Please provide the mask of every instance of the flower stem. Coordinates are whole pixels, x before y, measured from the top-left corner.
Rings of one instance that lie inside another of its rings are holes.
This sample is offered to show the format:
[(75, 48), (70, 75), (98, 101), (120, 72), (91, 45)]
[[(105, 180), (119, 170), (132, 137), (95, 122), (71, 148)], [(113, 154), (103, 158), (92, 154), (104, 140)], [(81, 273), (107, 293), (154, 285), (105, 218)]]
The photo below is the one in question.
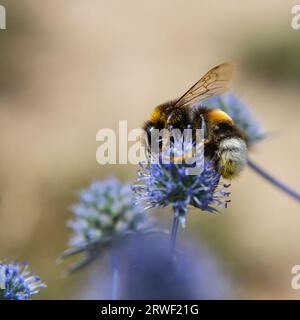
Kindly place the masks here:
[(113, 300), (117, 300), (118, 296), (118, 288), (119, 276), (119, 272), (117, 267), (116, 262), (115, 252), (113, 244), (111, 245), (110, 256), (110, 262), (112, 278), (112, 298)]
[(186, 212), (177, 208), (173, 208), (174, 213), (170, 239), (170, 251), (173, 256), (174, 253), (176, 244), (176, 240), (179, 226), (180, 222), (180, 218), (182, 218), (184, 217)]
[(179, 221), (179, 217), (174, 214), (172, 226), (170, 242), (170, 251), (173, 256), (173, 254), (175, 249), (177, 233), (178, 233)]
[(298, 201), (300, 201), (300, 193), (292, 189), (288, 186), (282, 182), (272, 176), (263, 169), (260, 167), (255, 163), (252, 160), (248, 159), (248, 163), (249, 167), (266, 179), (268, 181), (284, 192)]

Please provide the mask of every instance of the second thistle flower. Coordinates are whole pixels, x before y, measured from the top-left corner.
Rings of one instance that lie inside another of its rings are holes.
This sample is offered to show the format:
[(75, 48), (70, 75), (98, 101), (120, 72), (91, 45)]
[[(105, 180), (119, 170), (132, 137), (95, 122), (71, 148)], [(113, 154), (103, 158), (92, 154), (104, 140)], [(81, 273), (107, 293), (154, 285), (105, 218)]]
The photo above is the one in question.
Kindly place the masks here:
[(134, 204), (133, 194), (129, 184), (124, 184), (113, 177), (103, 181), (95, 181), (86, 189), (82, 190), (79, 195), (79, 202), (72, 207), (72, 211), (74, 214), (74, 218), (68, 222), (68, 226), (74, 231), (69, 242), (69, 249), (63, 253), (63, 258), (69, 256), (79, 253), (84, 253), (86, 257), (70, 268), (72, 272), (88, 262), (94, 255), (100, 251), (103, 246), (109, 244), (117, 237), (143, 229), (147, 226), (147, 221), (142, 209), (138, 206)]

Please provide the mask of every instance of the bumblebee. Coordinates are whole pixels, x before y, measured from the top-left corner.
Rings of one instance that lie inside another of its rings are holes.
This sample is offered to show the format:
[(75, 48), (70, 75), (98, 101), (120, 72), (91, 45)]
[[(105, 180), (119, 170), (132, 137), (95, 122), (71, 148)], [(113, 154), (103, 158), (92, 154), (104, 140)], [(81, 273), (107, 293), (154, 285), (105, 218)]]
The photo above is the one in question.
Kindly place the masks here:
[(193, 130), (196, 129), (204, 129), (205, 134), (204, 147), (204, 154), (205, 158), (213, 161), (216, 169), (226, 179), (232, 179), (237, 177), (247, 162), (247, 148), (244, 135), (234, 123), (231, 117), (220, 109), (212, 109), (204, 106), (198, 103), (212, 96), (224, 94), (228, 89), (234, 74), (235, 66), (231, 63), (224, 63), (215, 67), (209, 71), (195, 84), (184, 94), (178, 99), (169, 101), (158, 106), (154, 109), (150, 116), (150, 120), (144, 124), (144, 129), (147, 134), (147, 142), (151, 144), (151, 131), (154, 129), (167, 129), (171, 127), (183, 130), (191, 126)]

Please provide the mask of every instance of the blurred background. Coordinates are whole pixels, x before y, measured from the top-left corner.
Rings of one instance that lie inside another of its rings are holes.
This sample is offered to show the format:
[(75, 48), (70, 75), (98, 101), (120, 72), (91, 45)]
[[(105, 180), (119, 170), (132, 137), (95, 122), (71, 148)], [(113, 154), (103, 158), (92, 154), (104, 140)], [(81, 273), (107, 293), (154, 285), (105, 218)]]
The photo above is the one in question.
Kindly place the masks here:
[[(0, 30), (0, 226), (0, 259), (26, 260), (34, 271), (44, 279), (49, 287), (37, 297), (41, 299), (105, 298), (105, 277), (100, 277), (98, 290), (87, 285), (96, 282), (98, 270), (106, 268), (108, 258), (105, 254), (90, 267), (71, 276), (65, 276), (66, 265), (56, 266), (55, 260), (66, 247), (70, 233), (64, 222), (71, 217), (69, 207), (76, 199), (76, 192), (95, 178), (104, 178), (113, 173), (124, 181), (134, 179), (136, 167), (129, 165), (99, 166), (96, 161), (96, 132), (103, 127), (118, 129), (118, 120), (128, 120), (129, 129), (141, 126), (153, 107), (182, 93), (212, 67), (225, 61), (234, 61), (237, 65), (237, 75), (231, 89), (251, 106), (255, 115), (270, 135), (253, 149), (250, 156), (269, 171), (296, 189), (300, 189), (299, 157), (300, 81), (300, 32), (291, 28), (291, 8), (297, 1), (265, 0), (238, 1), (182, 0), (149, 1), (143, 0), (115, 1), (97, 0), (55, 0), (33, 1), (1, 0), (7, 11), (7, 31)], [(300, 263), (300, 205), (247, 168), (232, 185), (231, 206), (220, 215), (209, 215), (194, 211), (189, 214), (186, 230), (181, 230), (179, 240), (188, 235), (218, 261), (218, 269), (230, 282), (232, 298), (300, 299), (300, 292), (291, 288), (291, 266)], [(171, 214), (167, 211), (161, 216), (167, 226), (171, 223)]]

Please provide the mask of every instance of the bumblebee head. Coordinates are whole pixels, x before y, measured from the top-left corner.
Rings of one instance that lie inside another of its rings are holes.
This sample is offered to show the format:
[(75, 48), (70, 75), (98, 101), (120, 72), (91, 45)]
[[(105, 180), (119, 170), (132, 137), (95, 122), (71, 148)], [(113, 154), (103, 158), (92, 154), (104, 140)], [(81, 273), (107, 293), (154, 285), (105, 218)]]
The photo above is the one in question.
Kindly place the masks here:
[(158, 107), (155, 107), (153, 111), (151, 112), (150, 117), (150, 121), (156, 123), (156, 122), (160, 122), (164, 120), (164, 114), (162, 108), (160, 106), (156, 106)]
[(174, 108), (174, 101), (170, 101), (156, 107), (153, 111), (150, 116), (150, 121), (154, 123), (164, 123), (164, 127), (167, 128), (171, 126), (175, 128), (185, 128), (188, 124), (189, 123), (188, 114), (187, 110), (184, 108)]

